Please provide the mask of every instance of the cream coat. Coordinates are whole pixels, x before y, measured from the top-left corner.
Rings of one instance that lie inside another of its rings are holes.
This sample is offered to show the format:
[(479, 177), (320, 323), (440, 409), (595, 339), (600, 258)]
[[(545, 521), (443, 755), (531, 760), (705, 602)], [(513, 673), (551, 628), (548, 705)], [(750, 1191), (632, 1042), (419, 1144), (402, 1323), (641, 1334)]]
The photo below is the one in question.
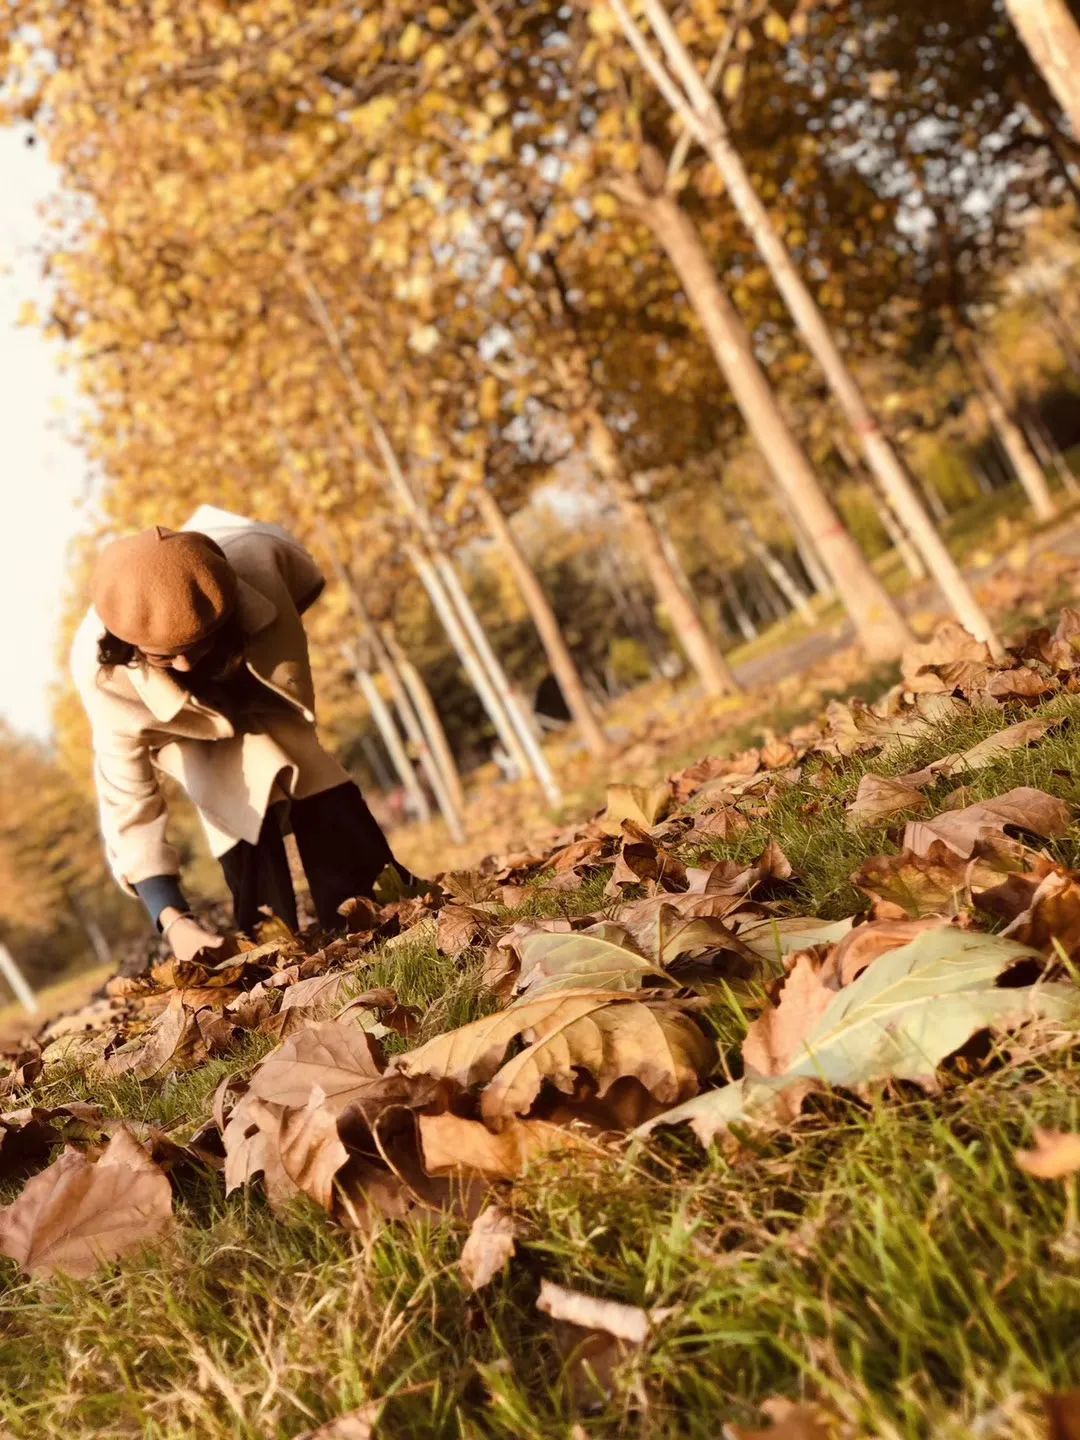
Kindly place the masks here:
[(72, 674), (91, 723), (102, 833), (113, 872), (126, 891), (145, 878), (179, 873), (179, 857), (167, 838), (168, 811), (159, 780), (163, 772), (179, 782), (197, 807), (215, 857), (242, 840), (256, 842), (268, 805), (287, 794), (300, 799), (348, 781), (347, 771), (323, 749), (316, 735), (313, 684), (301, 614), (319, 596), (326, 582), (309, 554), (281, 527), (251, 521), (205, 505), (182, 528), (209, 535), (223, 548), (239, 579), (239, 619), (246, 636), (245, 661), (252, 674), (288, 705), (267, 718), (262, 732), (237, 734), (224, 716), (193, 698), (166, 672), (141, 664), (104, 670), (97, 664), (97, 645), (105, 626), (92, 608), (81, 624), (72, 646)]

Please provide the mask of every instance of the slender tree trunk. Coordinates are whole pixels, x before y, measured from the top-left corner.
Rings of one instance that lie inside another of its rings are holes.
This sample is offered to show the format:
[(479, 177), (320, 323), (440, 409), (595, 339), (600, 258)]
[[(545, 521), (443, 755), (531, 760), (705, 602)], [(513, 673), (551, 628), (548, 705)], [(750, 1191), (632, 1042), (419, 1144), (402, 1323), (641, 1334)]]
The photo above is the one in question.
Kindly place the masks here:
[(1080, 30), (1065, 0), (1005, 0), (1007, 10), (1020, 37), (1061, 108), (1070, 121), (1075, 137), (1080, 141)]
[(720, 565), (718, 572), (721, 586), (734, 621), (744, 641), (749, 642), (757, 638), (760, 632), (754, 623), (741, 596), (737, 583), (730, 574), (726, 566)]
[(487, 635), (449, 559), (443, 551), (435, 551), (435, 563), (438, 574), (461, 617), (468, 635), (484, 666), (496, 687), (527, 758), (528, 764), (537, 778), (549, 803), (555, 805), (561, 801), (562, 795), (539, 742), (536, 732), (491, 645)]
[(1067, 320), (1060, 312), (1054, 299), (1047, 296), (1042, 307), (1049, 326), (1055, 337), (1068, 367), (1073, 374), (1080, 376), (1080, 346)]
[(875, 659), (895, 658), (911, 639), (904, 621), (834, 510), (808, 460), (786, 422), (770, 384), (754, 352), (749, 333), (720, 284), (694, 225), (668, 193), (649, 194), (639, 185), (630, 190), (623, 189), (664, 248), (701, 323), (734, 398), (776, 482), (802, 520), (853, 623), (857, 637), (868, 656)]
[(457, 763), (430, 691), (420, 672), (403, 650), (391, 626), (385, 626), (381, 633), (381, 637), (404, 683), (453, 804), (459, 815), (464, 815), (465, 795)]
[(997, 436), (1015, 474), (1028, 497), (1037, 518), (1044, 521), (1054, 518), (1056, 510), (1043, 469), (1012, 412), (1007, 394), (992, 362), (969, 330), (961, 326), (957, 331), (956, 342), (993, 431)]
[(39, 1006), (33, 990), (20, 969), (6, 943), (0, 940), (0, 973), (7, 982), (15, 997), (28, 1013), (33, 1014), (38, 1012)]
[(786, 499), (781, 494), (780, 499), (787, 518), (801, 563), (815, 593), (823, 596), (831, 592), (831, 582), (804, 527)]
[(494, 495), (482, 486), (477, 493), (478, 507), (489, 532), (505, 558), (529, 612), (555, 678), (586, 746), (595, 756), (607, 754), (607, 741), (593, 708), (580, 672), (562, 632), (558, 619), (538, 578)]
[(926, 567), (917, 551), (882, 497), (877, 493), (876, 489), (872, 489), (873, 503), (883, 529), (909, 575), (914, 580), (924, 580), (927, 575)]
[(667, 614), (677, 638), (708, 694), (717, 696), (736, 693), (739, 687), (719, 648), (708, 633), (695, 599), (685, 592), (665, 552), (662, 541), (643, 501), (623, 468), (614, 436), (598, 410), (588, 412), (591, 454), (598, 471), (607, 481), (623, 515), (660, 602)]
[(392, 789), (395, 783), (395, 778), (391, 770), (387, 768), (386, 761), (378, 746), (366, 731), (360, 734), (359, 743), (373, 774), (376, 787), (385, 793)]
[(529, 774), (528, 762), (509, 717), (466, 631), (456, 610), (444, 588), (430, 558), (417, 545), (409, 543), (405, 547), (408, 557), (428, 594), (437, 615), (486, 711), (494, 726), (500, 741), (517, 768), (520, 778)]
[(377, 629), (368, 617), (366, 621), (368, 637), (382, 674), (385, 679), (406, 736), (414, 748), (422, 771), (435, 797), (451, 838), (457, 843), (463, 843), (467, 837), (459, 807), (412, 703), (411, 699), (392, 656), (385, 646)]
[(813, 625), (817, 619), (808, 595), (795, 581), (791, 574), (757, 534), (746, 515), (734, 515), (733, 522), (747, 548), (767, 574), (791, 610), (797, 612), (806, 624)]
[(1051, 472), (1067, 494), (1074, 498), (1079, 490), (1077, 479), (1052, 434), (1043, 422), (1037, 406), (1031, 403), (1026, 409), (1024, 428), (1031, 447), (1045, 470)]
[(643, 0), (644, 13), (666, 56), (671, 74), (653, 53), (629, 13), (624, 0), (609, 0), (645, 68), (719, 171), (729, 195), (828, 384), (855, 433), (867, 463), (904, 528), (909, 532), (955, 615), (974, 635), (1001, 649), (988, 618), (920, 502), (912, 481), (866, 400), (831, 331), (758, 194), (731, 138), (718, 104), (679, 37), (662, 0)]
[(430, 555), (415, 545), (408, 547), (421, 579), (479, 694), (507, 751), (523, 777), (531, 769), (552, 804), (562, 797), (552, 774), (469, 601), (439, 543), (427, 506), (421, 502), (405, 473), (392, 442), (358, 376), (345, 342), (301, 257), (294, 254), (290, 263), (299, 285), (335, 359), (356, 406), (364, 418), (385, 471), (391, 493), (404, 514), (415, 523)]
[(978, 459), (973, 458), (968, 461), (968, 467), (973, 475), (980, 494), (987, 497), (993, 493), (994, 487), (991, 479), (984, 465)]
[(661, 672), (664, 656), (658, 644), (658, 636), (654, 620), (634, 583), (625, 579), (620, 573), (618, 565), (609, 550), (605, 549), (598, 556), (600, 572), (631, 637), (639, 643), (645, 652), (654, 673)]
[(101, 928), (94, 917), (71, 890), (64, 891), (70, 909), (79, 926), (86, 936), (98, 964), (103, 965), (110, 963), (112, 956), (109, 944)]
[(367, 665), (367, 658), (358, 642), (351, 656), (357, 679), (373, 719), (404, 789), (412, 804), (415, 814), (424, 823), (431, 819), (431, 807), (417, 777), (415, 769), (406, 751), (389, 710)]

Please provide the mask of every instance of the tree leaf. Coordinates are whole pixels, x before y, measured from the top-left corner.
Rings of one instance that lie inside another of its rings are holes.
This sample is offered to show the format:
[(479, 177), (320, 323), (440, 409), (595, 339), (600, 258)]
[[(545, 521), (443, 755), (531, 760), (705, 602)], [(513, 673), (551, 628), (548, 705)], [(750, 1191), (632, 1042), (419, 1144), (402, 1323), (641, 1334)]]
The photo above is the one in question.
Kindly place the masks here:
[(955, 811), (948, 811), (931, 820), (909, 822), (904, 834), (903, 847), (916, 855), (927, 854), (935, 840), (939, 840), (963, 858), (971, 858), (981, 840), (1004, 835), (1009, 828), (1047, 838), (1063, 835), (1068, 831), (1071, 819), (1071, 809), (1062, 801), (1042, 791), (1027, 787), (1018, 787), (1002, 795)]
[(323, 1092), (326, 1106), (337, 1115), (370, 1087), (370, 1082), (381, 1077), (385, 1068), (382, 1050), (376, 1039), (363, 1029), (346, 1023), (329, 1021), (315, 1024), (291, 1036), (265, 1058), (252, 1074), (249, 1093), (269, 1103), (303, 1109), (316, 1086)]
[(749, 951), (763, 959), (780, 963), (789, 954), (815, 946), (827, 945), (841, 941), (851, 930), (853, 922), (850, 918), (834, 922), (822, 920), (815, 917), (779, 917), (753, 923), (739, 930), (738, 939)]
[(472, 1292), (480, 1290), (498, 1275), (516, 1252), (515, 1227), (513, 1218), (498, 1206), (490, 1206), (475, 1217), (458, 1264)]
[(1015, 1158), (1018, 1166), (1027, 1173), (1042, 1179), (1061, 1179), (1080, 1172), (1080, 1134), (1056, 1131), (1036, 1127), (1034, 1133), (1035, 1145), (1033, 1149), (1016, 1151)]
[(563, 1321), (582, 1328), (601, 1331), (629, 1344), (642, 1345), (659, 1325), (676, 1313), (676, 1307), (657, 1307), (648, 1311), (638, 1306), (587, 1295), (546, 1280), (541, 1281), (540, 1293), (536, 1303), (538, 1310), (556, 1320)]
[(779, 1076), (743, 1078), (731, 1084), (707, 1091), (647, 1121), (631, 1132), (634, 1138), (645, 1138), (658, 1128), (688, 1124), (703, 1147), (707, 1148), (719, 1137), (731, 1139), (732, 1126), (743, 1125), (749, 1128), (773, 1129), (787, 1126), (798, 1116), (807, 1097), (822, 1087), (814, 1079)]
[(384, 1405), (383, 1400), (376, 1400), (367, 1403), (356, 1409), (333, 1419), (318, 1427), (299, 1436), (296, 1440), (374, 1440), (377, 1423)]
[[(429, 1075), (450, 1078), (464, 1087), (485, 1084), (480, 1110), (485, 1121), (498, 1121), (527, 1112), (546, 1081), (571, 1094), (580, 1069), (594, 1076), (600, 1095), (616, 1080), (627, 1075), (638, 1079), (661, 1103), (673, 1103), (695, 1092), (701, 1075), (708, 1071), (715, 1059), (715, 1047), (692, 1020), (672, 1004), (648, 1003), (610, 991), (567, 991), (532, 999), (438, 1037), (393, 1062), (394, 1071), (410, 1076)], [(521, 1039), (525, 1047), (510, 1060), (504, 1059), (512, 1042)]]
[(517, 941), (517, 948), (521, 958), (521, 969), (516, 988), (523, 998), (534, 999), (550, 991), (580, 988), (620, 991), (639, 990), (647, 979), (671, 985), (670, 978), (631, 947), (629, 935), (621, 925), (604, 920), (581, 931), (561, 933), (539, 930)]
[(608, 787), (607, 806), (600, 823), (605, 834), (618, 835), (625, 820), (630, 820), (648, 830), (667, 814), (672, 802), (673, 794), (671, 785), (667, 781), (650, 787), (618, 784)]
[(936, 1066), (982, 1029), (1007, 1029), (1033, 1018), (1049, 1018), (1068, 1024), (1080, 1023), (1080, 995), (1073, 986), (1046, 984), (1014, 988), (997, 988), (994, 982), (1018, 961), (1036, 953), (1004, 938), (944, 927), (923, 933), (912, 942), (884, 954), (847, 987), (839, 991), (823, 1014), (808, 1013), (800, 1054), (783, 1073), (816, 1077), (829, 1084), (854, 1088), (879, 1079), (896, 1078), (932, 1084)]
[(900, 779), (894, 779), (866, 773), (860, 782), (854, 798), (846, 808), (849, 823), (856, 826), (869, 823), (876, 823), (897, 813), (924, 806), (927, 800), (918, 789)]
[(417, 1116), (423, 1162), (428, 1174), (435, 1176), (463, 1176), (478, 1175), (493, 1179), (514, 1179), (522, 1175), (534, 1160), (553, 1151), (571, 1149), (583, 1143), (576, 1131), (546, 1121), (508, 1119), (495, 1133), (482, 1123), (449, 1113)]
[(36, 1275), (62, 1274), (85, 1279), (102, 1264), (140, 1248), (165, 1234), (172, 1226), (172, 1195), (168, 1179), (124, 1127), (117, 1131), (96, 1163), (69, 1148), (51, 1165), (30, 1180), (15, 1201), (0, 1211), (0, 1252), (16, 1261), (26, 1273)]

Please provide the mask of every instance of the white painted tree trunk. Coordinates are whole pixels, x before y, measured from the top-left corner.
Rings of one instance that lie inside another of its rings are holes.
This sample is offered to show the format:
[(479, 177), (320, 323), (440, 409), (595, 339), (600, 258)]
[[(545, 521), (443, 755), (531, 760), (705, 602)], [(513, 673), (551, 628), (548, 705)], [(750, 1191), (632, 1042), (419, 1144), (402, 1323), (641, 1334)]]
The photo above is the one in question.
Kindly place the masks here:
[(397, 640), (391, 627), (384, 627), (382, 639), (404, 684), (449, 793), (454, 807), (464, 821), (465, 794), (459, 770), (431, 693), (420, 672), (406, 654)]
[(831, 331), (755, 189), (748, 172), (732, 142), (720, 108), (677, 33), (663, 0), (642, 0), (645, 15), (664, 52), (670, 72), (651, 49), (622, 0), (609, 0), (645, 69), (719, 171), (729, 195), (828, 384), (853, 429), (866, 460), (903, 527), (910, 534), (955, 615), (974, 635), (1001, 649), (988, 618), (923, 507), (903, 465), (868, 404)]
[(1036, 517), (1043, 521), (1053, 519), (1057, 511), (1042, 466), (1013, 414), (1007, 392), (989, 355), (969, 331), (962, 329), (957, 334), (956, 341), (989, 422), (997, 436), (1013, 470), (1028, 498)]
[(1020, 37), (1055, 98), (1070, 121), (1076, 139), (1080, 141), (1080, 30), (1065, 0), (1005, 0), (1006, 8)]

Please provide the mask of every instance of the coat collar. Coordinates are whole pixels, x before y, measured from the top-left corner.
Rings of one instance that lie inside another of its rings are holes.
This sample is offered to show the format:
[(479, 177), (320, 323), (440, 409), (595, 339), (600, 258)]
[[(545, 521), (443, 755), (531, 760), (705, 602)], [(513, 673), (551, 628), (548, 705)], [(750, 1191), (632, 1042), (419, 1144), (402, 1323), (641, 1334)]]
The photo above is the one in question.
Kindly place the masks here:
[[(189, 698), (189, 693), (173, 679), (169, 671), (156, 669), (141, 661), (129, 671), (132, 684), (137, 694), (157, 720), (166, 723), (175, 718)], [(237, 612), (241, 628), (246, 638), (251, 639), (272, 624), (278, 613), (274, 603), (247, 582), (238, 577)]]

